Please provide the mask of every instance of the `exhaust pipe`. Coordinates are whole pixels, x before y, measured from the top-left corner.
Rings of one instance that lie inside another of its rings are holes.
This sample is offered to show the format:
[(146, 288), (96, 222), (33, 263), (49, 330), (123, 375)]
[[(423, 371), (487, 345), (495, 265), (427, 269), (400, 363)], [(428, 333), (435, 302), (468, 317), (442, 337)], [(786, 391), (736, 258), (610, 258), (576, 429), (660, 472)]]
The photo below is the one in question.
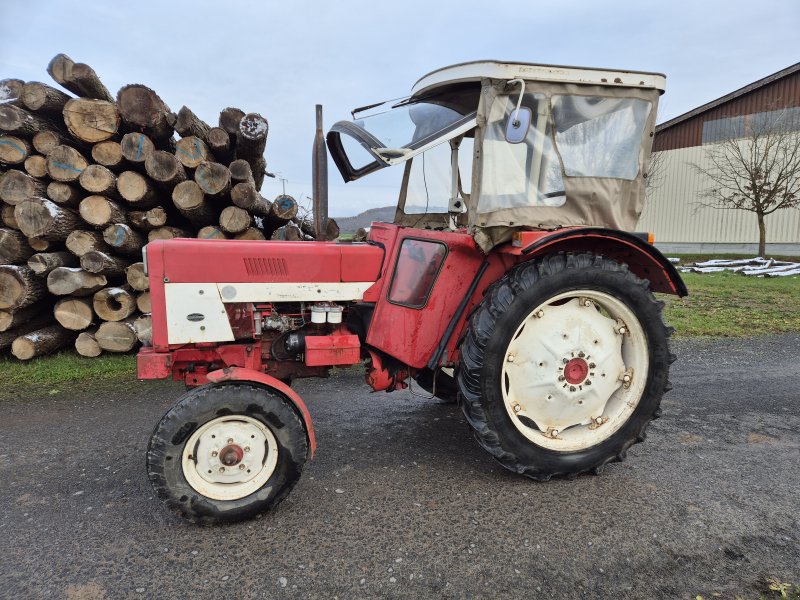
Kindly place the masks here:
[(312, 163), (313, 193), (313, 211), (314, 227), (317, 241), (324, 239), (328, 218), (328, 188), (327, 165), (327, 149), (323, 131), (322, 105), (317, 104), (316, 109), (316, 130), (313, 147)]

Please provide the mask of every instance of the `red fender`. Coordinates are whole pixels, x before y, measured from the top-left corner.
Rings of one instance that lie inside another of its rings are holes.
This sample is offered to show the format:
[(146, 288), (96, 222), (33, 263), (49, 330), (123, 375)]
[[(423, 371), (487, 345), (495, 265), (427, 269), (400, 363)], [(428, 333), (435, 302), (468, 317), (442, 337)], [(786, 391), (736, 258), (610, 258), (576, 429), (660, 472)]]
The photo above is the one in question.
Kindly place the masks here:
[(312, 458), (316, 449), (316, 442), (310, 414), (305, 404), (298, 394), (289, 386), (274, 377), (252, 369), (237, 367), (230, 367), (209, 372), (206, 379), (214, 383), (219, 383), (233, 381), (248, 381), (263, 385), (276, 391), (289, 400), (299, 412), (305, 424)]

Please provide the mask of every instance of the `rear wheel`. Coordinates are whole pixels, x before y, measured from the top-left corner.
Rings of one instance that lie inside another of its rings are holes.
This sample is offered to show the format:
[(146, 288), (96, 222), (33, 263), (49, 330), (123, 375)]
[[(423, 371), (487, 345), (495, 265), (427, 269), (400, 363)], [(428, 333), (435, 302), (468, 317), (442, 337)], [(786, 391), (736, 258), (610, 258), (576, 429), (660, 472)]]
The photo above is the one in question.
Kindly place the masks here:
[(606, 463), (623, 459), (631, 444), (643, 440), (648, 423), (657, 416), (662, 393), (669, 387), (668, 372), (672, 358), (668, 346), (669, 329), (663, 323), (660, 306), (649, 291), (647, 282), (630, 273), (625, 265), (591, 254), (560, 254), (517, 266), (491, 288), (480, 308), (476, 311), (461, 347), (461, 359), (457, 376), (464, 412), (480, 444), (508, 469), (542, 481), (556, 475), (572, 476), (587, 471), (599, 471)]
[(147, 460), (148, 475), (159, 497), (173, 510), (188, 520), (209, 523), (245, 519), (270, 508), (284, 499), (300, 477), (308, 452), (307, 432), (300, 417), (285, 398), (267, 388), (241, 383), (199, 387), (184, 395), (164, 416), (155, 428), (148, 447)]

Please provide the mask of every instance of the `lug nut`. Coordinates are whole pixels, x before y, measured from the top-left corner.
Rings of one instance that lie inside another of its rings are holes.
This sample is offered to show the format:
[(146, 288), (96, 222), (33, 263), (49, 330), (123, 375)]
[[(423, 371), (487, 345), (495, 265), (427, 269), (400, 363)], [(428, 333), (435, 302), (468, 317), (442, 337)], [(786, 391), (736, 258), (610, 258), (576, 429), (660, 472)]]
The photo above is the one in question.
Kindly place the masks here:
[(622, 335), (624, 335), (627, 331), (625, 327), (620, 327), (619, 329), (619, 333)]
[(225, 471), (225, 467), (220, 467), (219, 470), (220, 473), (224, 473)]
[(558, 381), (564, 381), (565, 379), (566, 378), (562, 375), (561, 374), (558, 378)]
[(592, 362), (588, 364), (590, 369), (594, 369), (596, 366), (596, 364)]
[(536, 315), (538, 318), (542, 318), (544, 315), (544, 314), (543, 310), (538, 310), (540, 311), (537, 311)]
[(507, 357), (507, 361), (513, 363), (515, 358), (514, 354), (509, 354)]
[(227, 444), (228, 442), (228, 444), (232, 444), (234, 443), (234, 439), (232, 438), (228, 438)]
[(251, 447), (247, 446), (244, 448), (244, 452), (250, 452), (250, 448)]
[(623, 377), (623, 381), (626, 382), (630, 382), (631, 380), (631, 379), (630, 375), (624, 375)]
[(211, 456), (213, 457), (216, 457), (218, 454), (219, 453), (215, 450), (211, 452)]
[(584, 306), (586, 307), (590, 307), (593, 305), (592, 301), (587, 299), (587, 300), (584, 301)]
[(519, 404), (515, 404), (513, 407), (513, 410), (518, 413), (519, 412), (521, 411), (521, 407)]
[(240, 462), (239, 467), (240, 470), (244, 470), (245, 468), (245, 464)]

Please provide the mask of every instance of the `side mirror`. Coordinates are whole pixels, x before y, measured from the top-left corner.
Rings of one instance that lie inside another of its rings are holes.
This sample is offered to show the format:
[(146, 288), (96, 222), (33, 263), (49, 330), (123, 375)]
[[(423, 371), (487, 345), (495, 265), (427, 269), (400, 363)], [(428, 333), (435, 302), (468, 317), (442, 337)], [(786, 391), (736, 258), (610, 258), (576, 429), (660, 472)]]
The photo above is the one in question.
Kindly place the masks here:
[(519, 143), (525, 140), (529, 128), (532, 120), (532, 112), (530, 108), (524, 107), (520, 107), (512, 112), (508, 119), (505, 136), (507, 142), (514, 144)]

